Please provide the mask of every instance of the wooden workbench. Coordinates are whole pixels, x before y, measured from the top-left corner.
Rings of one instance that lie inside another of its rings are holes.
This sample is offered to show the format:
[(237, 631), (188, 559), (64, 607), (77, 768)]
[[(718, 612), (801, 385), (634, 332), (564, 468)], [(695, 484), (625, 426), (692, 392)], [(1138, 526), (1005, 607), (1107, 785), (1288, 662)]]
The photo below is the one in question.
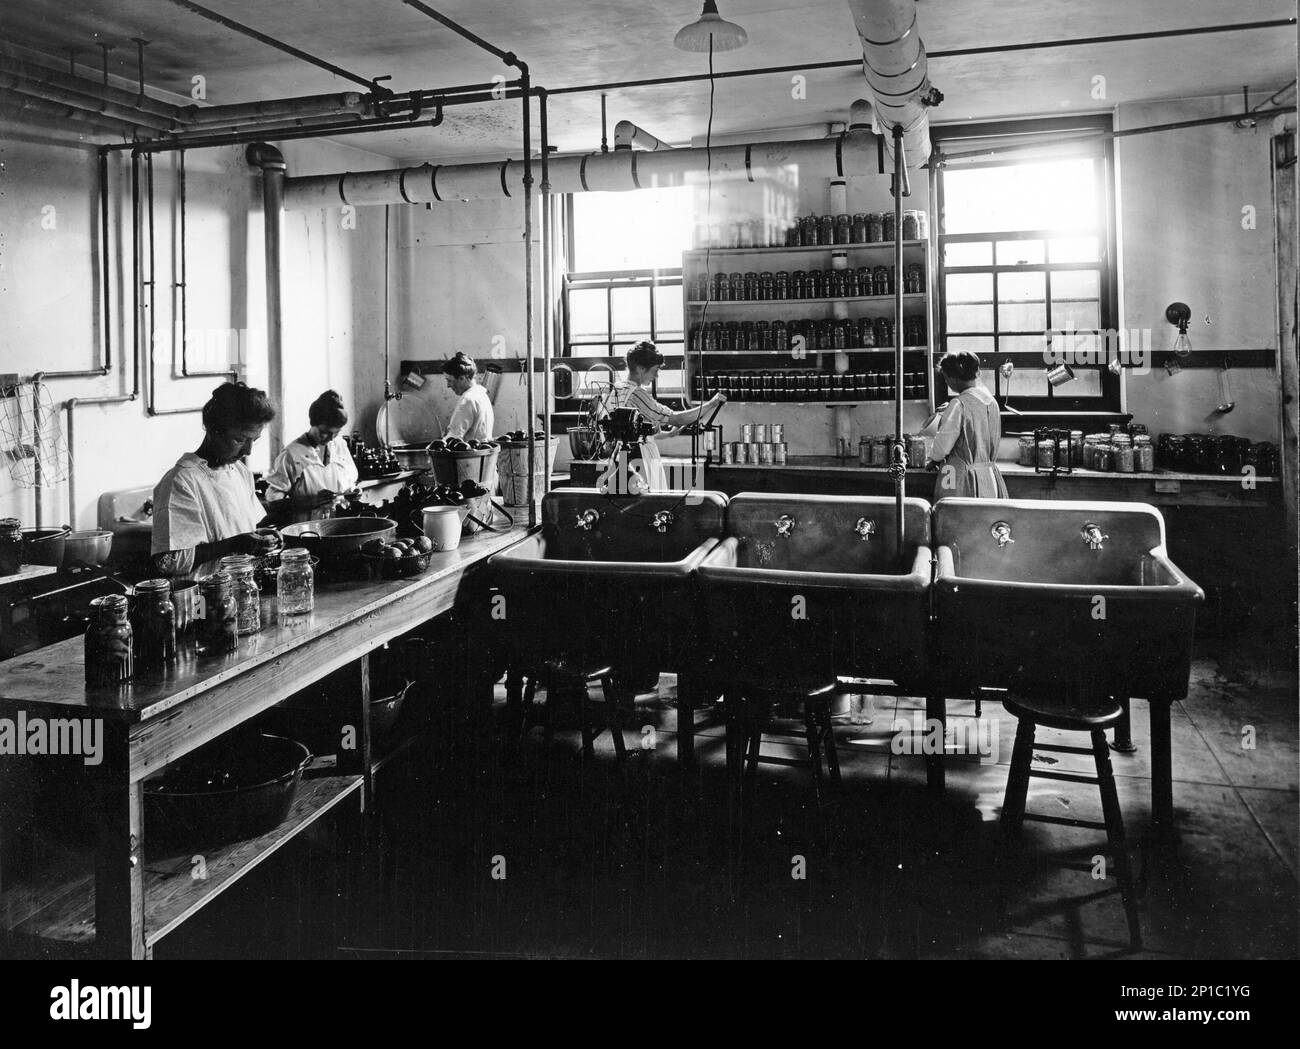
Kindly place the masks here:
[[(428, 571), (412, 579), (318, 585), (313, 614), (270, 623), (227, 656), (190, 658), (116, 690), (87, 689), (84, 684), (83, 643), (79, 637), (0, 663), (0, 717), (95, 718), (103, 722), (103, 762), (88, 771), (99, 823), (93, 877), (71, 863), (61, 876), (52, 872), (6, 887), (0, 897), (0, 920), (10, 934), (91, 946), (102, 956), (147, 958), (156, 942), (328, 810), (355, 795), (365, 807), (373, 771), (369, 746), (369, 654), (389, 641), (454, 607), (473, 606), (485, 559), (525, 537), (525, 527), (466, 537), (454, 551), (434, 555)], [(329, 674), (351, 666), (356, 668), (358, 744), (352, 763), (323, 778), (304, 779), (290, 816), (278, 829), (260, 838), (209, 851), (205, 856), (206, 877), (199, 880), (145, 863), (142, 793), (143, 779)]]

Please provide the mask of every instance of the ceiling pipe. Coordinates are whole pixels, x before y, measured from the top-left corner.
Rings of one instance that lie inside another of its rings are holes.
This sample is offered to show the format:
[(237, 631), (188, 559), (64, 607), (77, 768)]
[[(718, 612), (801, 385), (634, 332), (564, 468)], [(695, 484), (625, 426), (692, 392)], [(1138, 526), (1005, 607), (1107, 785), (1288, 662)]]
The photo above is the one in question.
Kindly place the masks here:
[(11, 48), (0, 47), (0, 72), (24, 77), (33, 82), (71, 92), (95, 102), (107, 102), (130, 110), (134, 113), (144, 113), (176, 123), (184, 123), (183, 108), (146, 96), (141, 100), (137, 92), (132, 92), (101, 84), (78, 75), (73, 75), (58, 69), (53, 69), (39, 61), (14, 55)]
[(258, 121), (285, 120), (293, 118), (336, 117), (348, 114), (365, 115), (367, 110), (367, 97), (358, 91), (308, 96), (209, 107), (189, 106), (181, 110), (191, 128), (209, 130), (213, 126), (232, 127)]
[[(754, 171), (795, 164), (806, 177), (832, 178), (880, 174), (877, 140), (871, 132), (857, 131), (827, 139), (756, 143), (744, 145), (683, 148), (650, 152), (627, 150), (549, 158), (551, 192), (558, 194), (676, 186), (685, 185), (689, 176), (705, 173), (708, 151), (715, 176), (755, 180)], [(462, 165), (425, 165), (365, 172), (344, 172), (285, 179), (285, 208), (297, 210), (352, 204), (428, 203), (516, 196), (524, 173), (523, 161), (506, 160)]]
[(923, 164), (930, 156), (929, 108), (942, 100), (942, 95), (929, 83), (928, 60), (918, 27), (916, 0), (847, 0), (863, 49), (863, 70), (873, 98), (876, 121), (882, 133), (887, 160), (892, 164), (894, 144), (893, 128), (901, 128), (904, 153), (913, 165)]
[(156, 133), (168, 130), (174, 125), (167, 119), (105, 101), (96, 101), (71, 91), (52, 85), (39, 83), (14, 74), (0, 72), (0, 88), (18, 94), (69, 107), (73, 110), (103, 117), (118, 124), (147, 129)]
[[(267, 325), (268, 391), (274, 405), (284, 405), (281, 282), (281, 259), (282, 219), (286, 164), (280, 151), (268, 143), (255, 143), (246, 150), (246, 158), (249, 164), (261, 170), (263, 186), (264, 235)], [(282, 449), (282, 420), (280, 425), (272, 427), (269, 436), (272, 460)]]
[(614, 150), (627, 150), (639, 147), (648, 151), (669, 150), (674, 148), (630, 121), (622, 120), (616, 124), (614, 134)]

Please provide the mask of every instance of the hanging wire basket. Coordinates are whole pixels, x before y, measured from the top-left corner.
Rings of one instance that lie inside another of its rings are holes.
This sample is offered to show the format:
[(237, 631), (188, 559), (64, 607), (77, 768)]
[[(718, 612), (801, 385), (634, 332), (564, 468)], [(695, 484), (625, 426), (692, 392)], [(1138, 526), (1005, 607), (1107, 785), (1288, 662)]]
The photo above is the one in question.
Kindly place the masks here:
[(60, 484), (68, 478), (71, 468), (70, 454), (47, 386), (38, 381), (0, 389), (0, 453), (8, 464), (11, 477), (18, 486), (26, 488), (46, 487)]

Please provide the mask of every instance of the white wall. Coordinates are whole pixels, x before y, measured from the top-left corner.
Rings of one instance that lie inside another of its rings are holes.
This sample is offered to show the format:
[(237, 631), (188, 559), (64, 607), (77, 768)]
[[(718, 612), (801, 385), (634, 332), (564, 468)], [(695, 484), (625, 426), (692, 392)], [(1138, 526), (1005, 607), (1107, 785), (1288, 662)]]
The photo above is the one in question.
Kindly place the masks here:
[[(1163, 319), (1166, 306), (1180, 300), (1192, 308), (1189, 334), (1195, 351), (1277, 348), (1277, 305), (1270, 172), (1272, 122), (1262, 122), (1256, 130), (1239, 130), (1229, 123), (1116, 140), (1121, 236), (1121, 327), (1153, 329), (1153, 348), (1171, 349), (1176, 330)], [(1233, 434), (1257, 440), (1280, 440), (1280, 380), (1276, 369), (1241, 369), (1230, 372), (1236, 410), (1222, 417), (1212, 410), (1220, 402), (1215, 369), (1188, 369), (1171, 378), (1161, 367), (1150, 374), (1127, 376), (1127, 409), (1153, 432), (1203, 432)], [(1116, 130), (1215, 116), (1240, 110), (1240, 97), (1229, 97), (1117, 106)], [(1255, 208), (1255, 229), (1243, 229), (1243, 209)]]
[[(89, 369), (98, 360), (100, 292), (94, 249), (99, 235), (94, 147), (61, 132), (0, 122), (0, 373)], [(265, 385), (265, 308), (260, 176), (246, 164), (242, 146), (194, 152), (187, 156), (187, 272), (191, 370), (225, 368), (239, 356), (239, 339), (249, 348), (247, 378), (254, 385)], [(290, 438), (306, 426), (306, 405), (326, 386), (334, 386), (352, 404), (354, 358), (373, 350), (375, 288), (374, 236), (361, 226), (347, 237), (324, 216), (286, 215), (284, 244), (286, 404), (281, 415)], [(66, 484), (43, 489), (41, 496), (43, 521), (94, 526), (98, 496), (106, 490), (153, 485), (183, 451), (196, 448), (202, 436), (198, 413), (148, 417), (143, 393), (148, 377), (142, 370), (141, 395), (135, 402), (77, 408), (73, 452), (77, 507), (69, 509)], [(173, 378), (181, 363), (172, 363), (173, 283), (179, 279), (173, 154), (155, 160), (156, 341), (158, 408), (200, 407), (222, 378)], [(131, 390), (130, 346), (130, 162), (119, 153), (112, 158), (111, 297), (114, 372), (106, 377), (52, 381), (48, 388), (56, 409), (68, 399), (114, 395)], [(321, 170), (383, 166), (378, 157), (329, 143), (294, 143), (285, 148), (292, 170), (314, 164)], [(8, 470), (0, 467), (0, 516), (12, 515), (31, 525), (37, 520), (34, 491), (15, 485)], [(262, 442), (253, 455), (254, 468), (266, 467), (267, 442)]]

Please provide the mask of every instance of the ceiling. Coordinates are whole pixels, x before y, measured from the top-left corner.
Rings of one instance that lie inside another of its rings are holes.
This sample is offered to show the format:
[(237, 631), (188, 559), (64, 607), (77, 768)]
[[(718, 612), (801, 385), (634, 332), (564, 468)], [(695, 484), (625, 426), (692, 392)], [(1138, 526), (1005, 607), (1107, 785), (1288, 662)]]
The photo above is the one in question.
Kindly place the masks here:
[[(1124, 102), (1232, 93), (1249, 84), (1255, 101), (1296, 77), (1297, 31), (1293, 27), (930, 60), (930, 78), (947, 96), (933, 119), (944, 122), (1096, 111)], [(167, 0), (5, 0), (0, 10), (0, 38), (55, 53), (66, 61), (66, 47), (81, 47), (79, 61), (99, 71), (98, 42), (111, 43), (110, 70), (135, 82), (135, 37), (147, 37), (146, 76), (150, 88), (188, 98), (192, 76), (205, 77), (208, 103), (219, 104), (355, 89), (352, 83), (205, 19)], [(707, 56), (676, 51), (671, 42), (676, 30), (699, 15), (700, 0), (439, 0), (429, 5), (530, 64), (534, 85), (556, 88), (707, 72)], [(392, 75), (391, 88), (406, 90), (485, 82), (513, 70), (399, 0), (206, 0), (207, 7), (367, 78)], [(920, 30), (929, 52), (1296, 17), (1295, 0), (1088, 0), (920, 0)], [(851, 16), (844, 0), (720, 0), (721, 14), (747, 28), (750, 45), (715, 58), (717, 71), (861, 58)], [(841, 121), (866, 87), (858, 70), (846, 68), (808, 72), (804, 98), (797, 98), (789, 73), (716, 81), (715, 136)], [(521, 102), (507, 101), (450, 109), (440, 128), (351, 136), (347, 142), (401, 161), (520, 154)], [(609, 126), (628, 118), (669, 142), (681, 143), (705, 133), (710, 97), (707, 83), (609, 91)], [(600, 92), (555, 95), (549, 102), (550, 141), (563, 152), (594, 150), (600, 143)], [(1092, 97), (1097, 76), (1105, 77), (1105, 100)]]

